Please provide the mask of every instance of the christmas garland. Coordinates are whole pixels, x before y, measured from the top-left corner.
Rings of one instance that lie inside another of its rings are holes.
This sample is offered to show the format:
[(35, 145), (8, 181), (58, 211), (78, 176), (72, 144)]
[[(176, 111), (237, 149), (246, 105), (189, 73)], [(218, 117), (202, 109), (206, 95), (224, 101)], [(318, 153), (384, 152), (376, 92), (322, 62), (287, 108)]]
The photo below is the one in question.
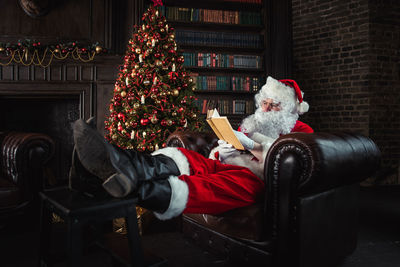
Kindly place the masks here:
[(78, 60), (82, 62), (89, 62), (93, 60), (96, 54), (105, 53), (108, 51), (97, 43), (88, 45), (84, 45), (77, 42), (73, 42), (53, 44), (44, 45), (40, 42), (27, 39), (14, 44), (8, 43), (0, 43), (0, 66), (6, 66), (14, 62), (26, 66), (34, 65), (38, 66), (47, 67), (52, 63), (53, 59), (64, 60), (71, 56), (74, 60)]

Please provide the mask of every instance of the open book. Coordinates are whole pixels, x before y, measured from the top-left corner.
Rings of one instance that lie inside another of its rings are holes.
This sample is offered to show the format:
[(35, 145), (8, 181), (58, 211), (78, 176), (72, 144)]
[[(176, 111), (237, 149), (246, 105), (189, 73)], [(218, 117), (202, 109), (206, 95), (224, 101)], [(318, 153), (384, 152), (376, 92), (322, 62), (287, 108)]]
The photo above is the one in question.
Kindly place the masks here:
[(216, 109), (211, 109), (207, 111), (207, 116), (206, 120), (212, 129), (219, 139), (223, 140), (232, 145), (237, 149), (240, 150), (245, 150), (245, 149), (236, 136), (230, 123), (227, 118), (228, 117), (223, 116), (221, 117)]

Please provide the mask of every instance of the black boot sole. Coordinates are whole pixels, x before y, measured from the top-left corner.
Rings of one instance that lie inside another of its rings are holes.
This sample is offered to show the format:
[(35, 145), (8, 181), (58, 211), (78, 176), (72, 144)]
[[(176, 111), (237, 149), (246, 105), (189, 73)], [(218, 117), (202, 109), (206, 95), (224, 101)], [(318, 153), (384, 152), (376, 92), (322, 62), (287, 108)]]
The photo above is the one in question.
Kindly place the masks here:
[(73, 135), (77, 154), (81, 163), (89, 172), (98, 177), (104, 181), (116, 172), (115, 168), (112, 166), (104, 137), (100, 135), (97, 131), (91, 127), (81, 119), (79, 119), (74, 123), (73, 128)]

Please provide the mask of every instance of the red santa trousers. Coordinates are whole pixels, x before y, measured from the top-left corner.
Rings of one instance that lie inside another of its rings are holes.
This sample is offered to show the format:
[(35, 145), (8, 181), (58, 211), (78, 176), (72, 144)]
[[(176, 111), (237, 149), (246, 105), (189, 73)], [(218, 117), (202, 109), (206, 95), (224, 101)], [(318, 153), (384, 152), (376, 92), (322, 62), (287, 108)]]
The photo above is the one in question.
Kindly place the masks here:
[(217, 160), (208, 159), (196, 152), (182, 148), (178, 148), (184, 155), (188, 161), (190, 169), (190, 175), (181, 175), (177, 177), (188, 185), (189, 192), (188, 199), (184, 213), (195, 213), (218, 214), (232, 209), (249, 205), (255, 203), (262, 195), (264, 191), (264, 182), (248, 169), (244, 167), (232, 165), (224, 164)]

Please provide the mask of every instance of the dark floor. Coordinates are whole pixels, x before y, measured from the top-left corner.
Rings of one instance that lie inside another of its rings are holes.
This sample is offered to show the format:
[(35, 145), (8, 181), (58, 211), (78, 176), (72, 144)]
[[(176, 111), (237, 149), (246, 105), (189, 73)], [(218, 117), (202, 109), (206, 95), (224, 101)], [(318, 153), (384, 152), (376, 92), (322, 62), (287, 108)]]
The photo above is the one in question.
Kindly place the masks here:
[[(362, 188), (360, 196), (360, 229), (358, 246), (354, 253), (345, 260), (339, 267), (394, 267), (400, 266), (400, 188)], [(144, 235), (142, 241), (144, 248), (151, 253), (169, 261), (162, 266), (184, 267), (219, 266), (229, 267), (230, 265), (222, 258), (203, 251), (175, 231), (169, 231)], [(17, 229), (1, 229), (0, 234), (0, 267), (24, 267), (37, 266), (36, 262), (38, 233), (22, 231), (18, 226)], [(111, 258), (102, 253), (96, 251), (88, 253), (82, 266), (88, 267), (93, 266), (99, 267), (112, 266)], [(61, 247), (63, 242), (56, 239), (53, 243), (55, 247)], [(151, 256), (151, 260), (160, 259)], [(59, 264), (55, 266), (62, 266), (65, 264)]]

